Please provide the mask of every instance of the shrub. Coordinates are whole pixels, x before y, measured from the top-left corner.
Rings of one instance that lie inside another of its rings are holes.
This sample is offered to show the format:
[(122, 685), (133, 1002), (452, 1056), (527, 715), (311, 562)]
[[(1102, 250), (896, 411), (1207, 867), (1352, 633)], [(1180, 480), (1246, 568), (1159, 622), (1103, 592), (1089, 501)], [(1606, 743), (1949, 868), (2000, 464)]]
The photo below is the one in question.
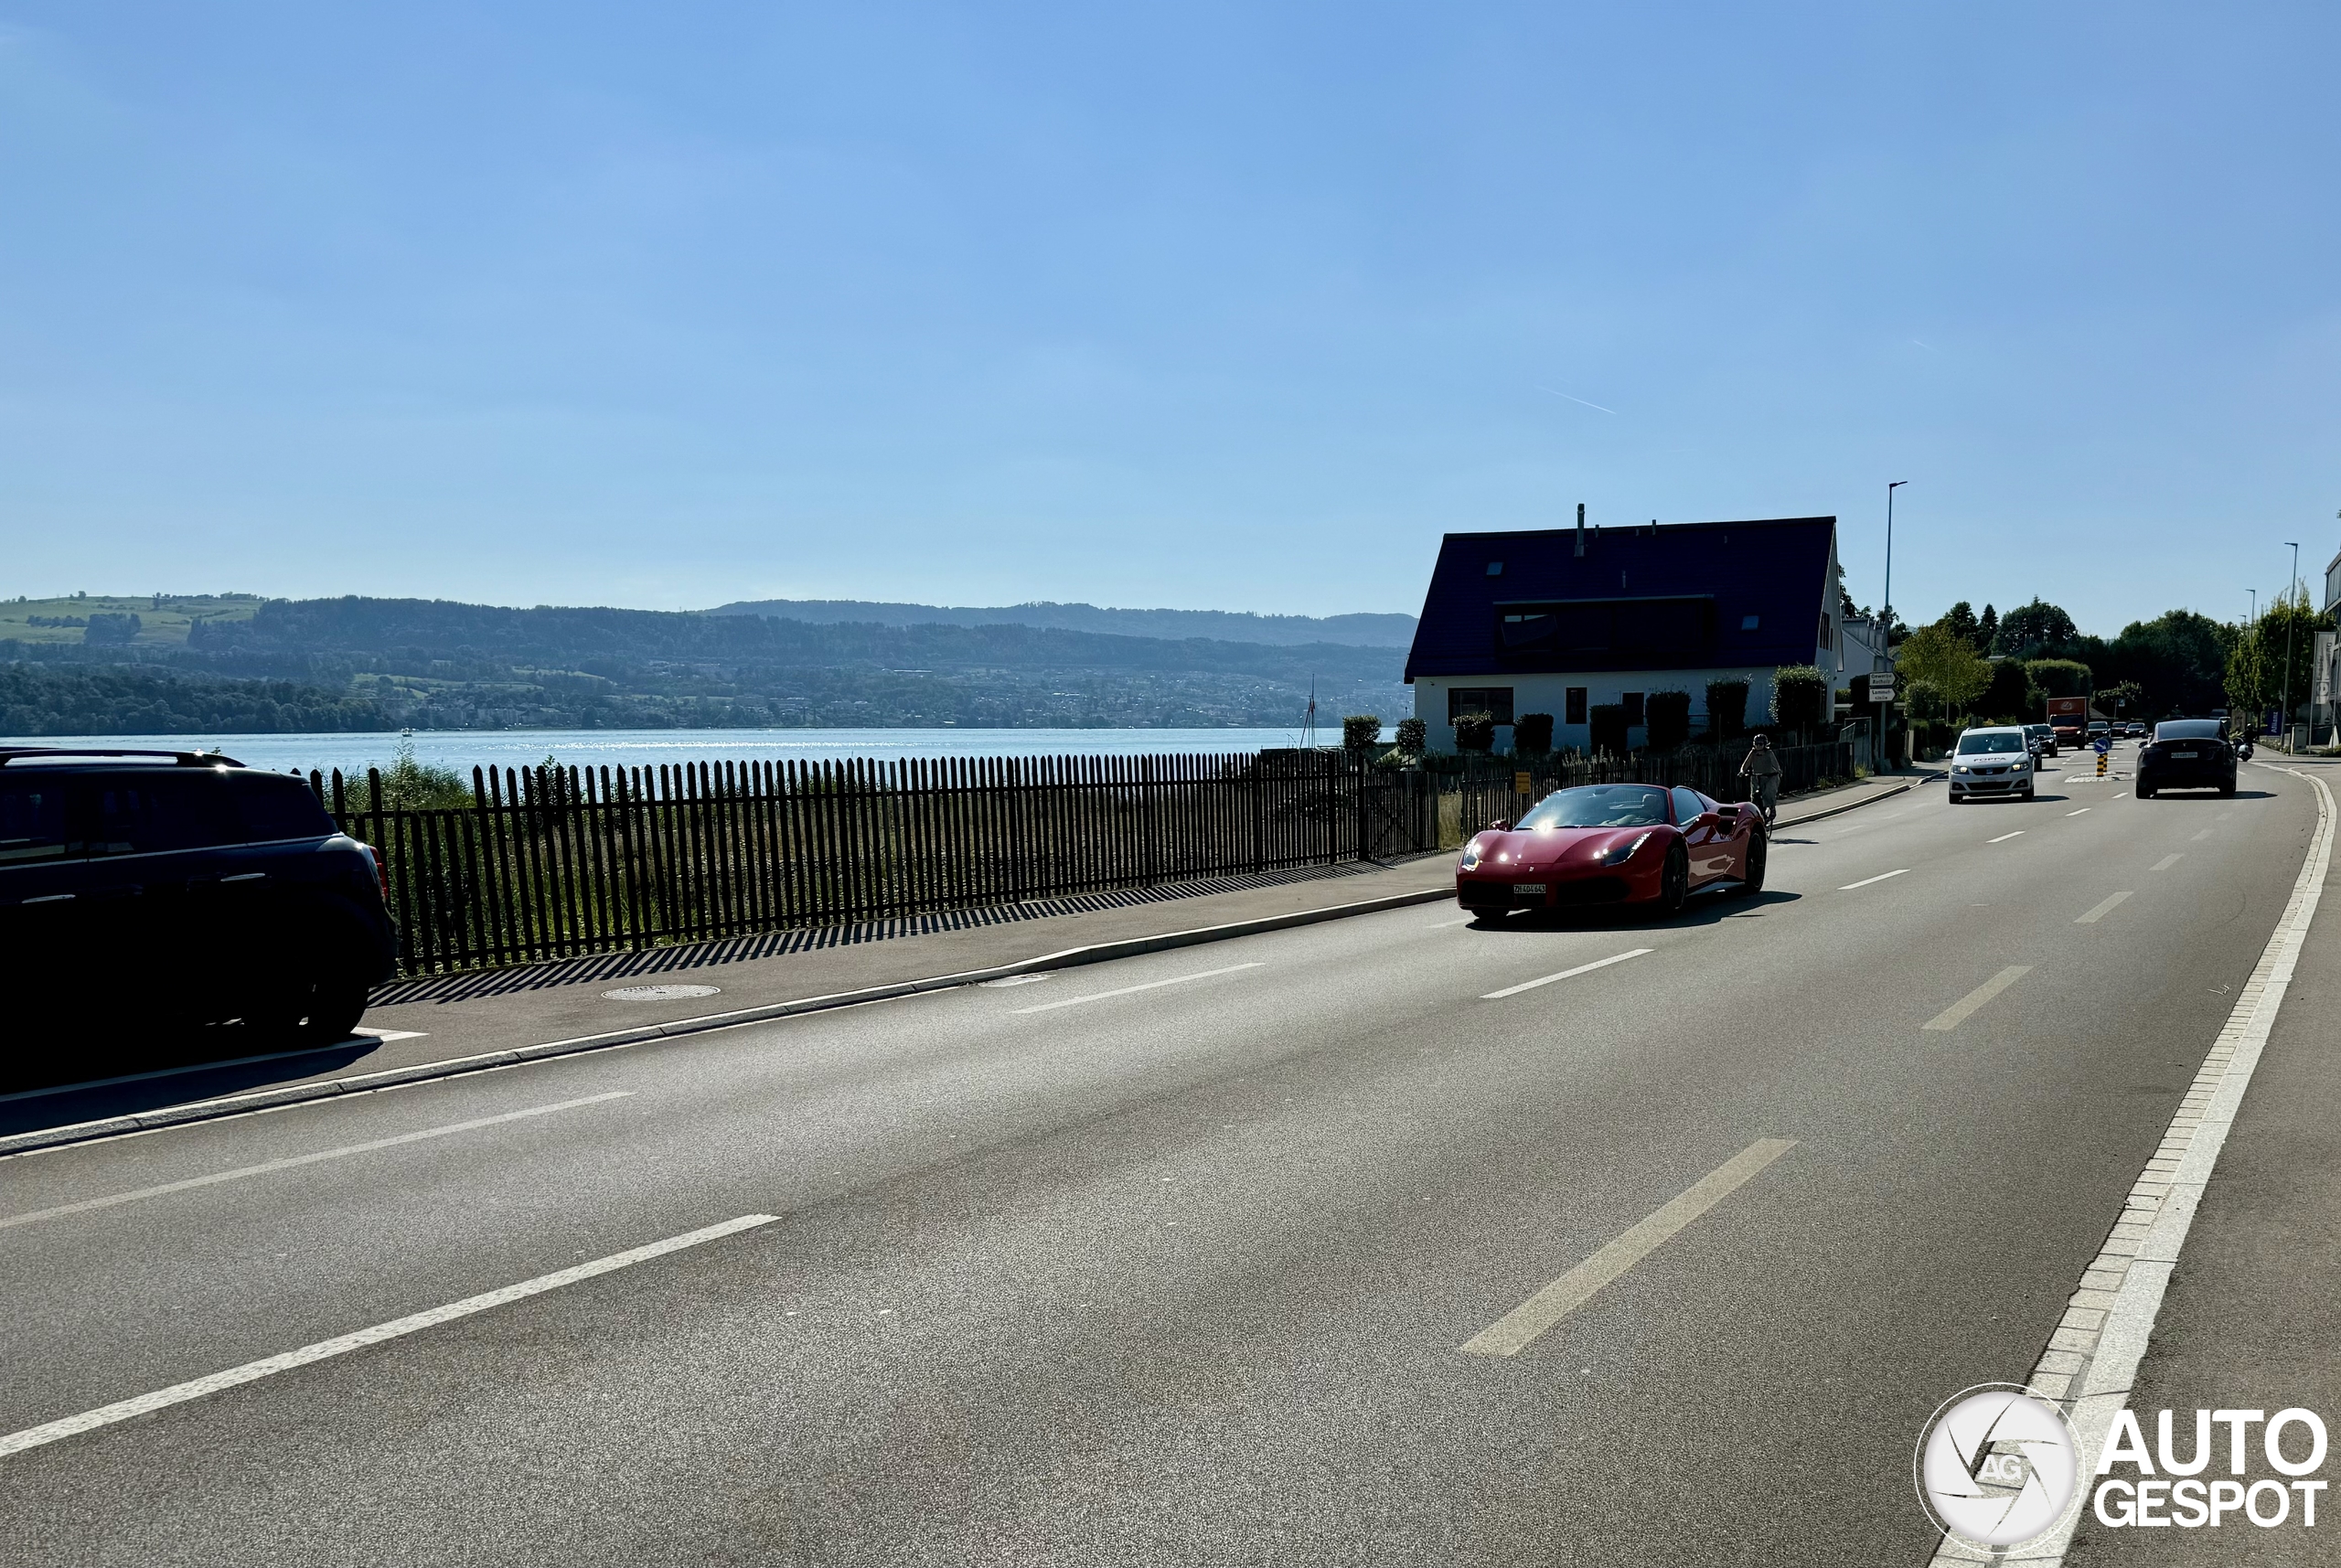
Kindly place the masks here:
[(1816, 666), (1782, 666), (1775, 672), (1773, 718), (1780, 724), (1801, 733), (1824, 721), (1830, 699), (1830, 684)]
[(1625, 756), (1629, 752), (1626, 710), (1622, 704), (1601, 704), (1591, 707), (1588, 712), (1591, 751), (1596, 755)]
[(1705, 692), (1710, 736), (1718, 742), (1737, 737), (1746, 732), (1746, 711), (1750, 682), (1744, 678), (1727, 678), (1705, 683)]
[(1426, 752), (1427, 741), (1427, 721), (1418, 716), (1400, 720), (1396, 727), (1396, 750), (1409, 756), (1419, 757)]
[(1540, 755), (1550, 752), (1555, 722), (1554, 716), (1548, 713), (1527, 713), (1519, 715), (1514, 721), (1514, 752), (1523, 755)]
[(1668, 752), (1679, 749), (1687, 742), (1690, 734), (1689, 717), (1691, 699), (1689, 692), (1676, 690), (1659, 690), (1648, 694), (1645, 705), (1646, 731), (1649, 748)]
[(1352, 753), (1363, 753), (1378, 742), (1382, 727), (1382, 720), (1376, 715), (1349, 715), (1342, 720), (1342, 742), (1344, 750)]
[(1491, 713), (1481, 712), (1456, 715), (1453, 725), (1458, 752), (1487, 754), (1492, 750), (1494, 736), (1494, 720)]
[(2091, 695), (2095, 682), (2090, 667), (2078, 661), (2062, 659), (2036, 659), (2026, 662), (2023, 667), (2031, 686), (2048, 697), (2086, 697)]

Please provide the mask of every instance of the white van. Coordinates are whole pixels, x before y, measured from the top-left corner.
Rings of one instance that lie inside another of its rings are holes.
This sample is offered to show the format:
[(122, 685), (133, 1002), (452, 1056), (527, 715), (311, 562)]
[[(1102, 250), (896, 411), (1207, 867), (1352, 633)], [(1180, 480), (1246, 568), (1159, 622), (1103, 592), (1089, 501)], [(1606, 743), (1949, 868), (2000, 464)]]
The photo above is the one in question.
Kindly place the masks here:
[(1950, 759), (1949, 798), (1952, 805), (1984, 796), (2012, 796), (2029, 801), (2036, 797), (2036, 771), (2024, 728), (2015, 725), (1970, 729), (1962, 732)]

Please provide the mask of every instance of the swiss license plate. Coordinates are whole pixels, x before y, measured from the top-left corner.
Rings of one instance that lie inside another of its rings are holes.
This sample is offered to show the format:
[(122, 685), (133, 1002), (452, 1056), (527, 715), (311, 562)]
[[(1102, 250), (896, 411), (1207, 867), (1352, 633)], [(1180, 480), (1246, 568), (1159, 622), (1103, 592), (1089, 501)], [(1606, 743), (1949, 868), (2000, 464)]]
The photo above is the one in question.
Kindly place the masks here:
[(1544, 895), (1547, 891), (1547, 884), (1541, 882), (1533, 883), (1514, 883), (1512, 890), (1514, 895)]
[(2172, 752), (2171, 755), (2174, 760), (2197, 760), (2200, 754), (2197, 752), (2189, 751)]

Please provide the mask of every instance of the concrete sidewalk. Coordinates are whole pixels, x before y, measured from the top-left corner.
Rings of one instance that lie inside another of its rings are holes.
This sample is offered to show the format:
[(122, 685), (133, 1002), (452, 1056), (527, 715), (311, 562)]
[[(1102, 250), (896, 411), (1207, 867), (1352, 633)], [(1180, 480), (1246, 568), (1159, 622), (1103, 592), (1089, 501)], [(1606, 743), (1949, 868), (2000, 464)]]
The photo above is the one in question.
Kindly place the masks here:
[[(1452, 897), (1453, 855), (1440, 851), (1386, 865), (1353, 864), (1200, 881), (845, 927), (794, 931), (497, 970), (394, 982), (379, 991), (358, 1040), (315, 1051), (230, 1059), (155, 1070), (133, 1056), (113, 1077), (0, 1096), (0, 1151), (38, 1132), (130, 1116), (164, 1116), (213, 1099), (265, 1092), (303, 1098), (380, 1074), (465, 1070), (468, 1059), (497, 1053), (719, 1022), (724, 1017), (1000, 968), (1079, 949), (1136, 944), (1245, 934), (1256, 923), (1332, 913), (1387, 901), (1428, 901)], [(1841, 813), (1908, 791), (1927, 775), (1897, 774), (1782, 801), (1775, 830)]]
[[(2331, 1050), (2336, 1010), (2341, 1010), (2341, 858), (2327, 875), (2286, 994), (2189, 1225), (2127, 1400), (2151, 1445), (2156, 1439), (2156, 1412), (2173, 1410), (2176, 1452), (2191, 1454), (2195, 1410), (2314, 1411), (2330, 1425), (2341, 1421), (2341, 1059)], [(2341, 1499), (2328, 1489), (2318, 1506), (2316, 1529), (2303, 1529), (2297, 1495), (2283, 1526), (2260, 1529), (2233, 1513), (2217, 1529), (2106, 1528), (2085, 1512), (2066, 1561), (2077, 1564), (2330, 1563), (2341, 1556)], [(2268, 1466), (2257, 1425), (2246, 1429), (2244, 1482), (2289, 1479)], [(2323, 758), (2270, 758), (2341, 789), (2341, 767)], [(2215, 1427), (2217, 1460), (2198, 1478), (2231, 1480), (2224, 1427)], [(2294, 1428), (2286, 1445), (2297, 1459), (2307, 1440)], [(2338, 1468), (2330, 1459), (2314, 1476), (2332, 1481)], [(2114, 1473), (2134, 1480), (2135, 1469), (2124, 1464)]]

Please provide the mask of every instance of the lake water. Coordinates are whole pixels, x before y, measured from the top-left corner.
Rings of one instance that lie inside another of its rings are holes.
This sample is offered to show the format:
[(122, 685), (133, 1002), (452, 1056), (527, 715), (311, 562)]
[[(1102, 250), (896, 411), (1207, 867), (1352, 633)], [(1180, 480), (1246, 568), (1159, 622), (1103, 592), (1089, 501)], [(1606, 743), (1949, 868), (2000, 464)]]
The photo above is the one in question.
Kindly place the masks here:
[[(739, 729), (732, 730), (416, 731), (410, 737), (417, 760), (468, 773), (472, 766), (514, 768), (541, 763), (549, 754), (564, 765), (629, 767), (690, 762), (1117, 755), (1250, 752), (1299, 744), (1298, 729)], [(396, 733), (232, 734), (0, 739), (0, 745), (184, 751), (218, 749), (246, 765), (279, 771), (341, 768), (346, 776), (362, 776), (367, 766), (389, 767), (401, 739)], [(1338, 721), (1319, 732), (1320, 743), (1340, 743)]]

